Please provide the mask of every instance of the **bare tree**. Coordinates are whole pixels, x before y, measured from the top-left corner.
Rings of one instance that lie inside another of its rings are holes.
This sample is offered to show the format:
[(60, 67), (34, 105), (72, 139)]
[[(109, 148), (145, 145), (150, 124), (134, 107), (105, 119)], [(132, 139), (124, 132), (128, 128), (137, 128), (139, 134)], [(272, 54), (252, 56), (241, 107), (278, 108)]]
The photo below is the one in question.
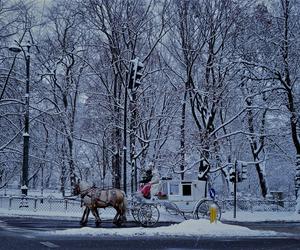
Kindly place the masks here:
[(290, 116), (289, 121), (292, 141), (295, 149), (296, 155), (295, 159), (296, 171), (295, 183), (296, 189), (296, 196), (300, 186), (299, 182), (300, 146), (297, 126), (298, 120), (295, 99), (296, 101), (296, 84), (298, 77), (297, 70), (299, 63), (297, 49), (299, 46), (297, 37), (299, 37), (299, 19), (297, 14), (299, 11), (299, 6), (295, 1), (281, 0), (277, 6), (276, 4), (273, 10), (269, 12), (266, 6), (260, 5), (258, 21), (263, 24), (260, 32), (256, 34), (259, 47), (259, 58), (245, 60), (244, 64), (252, 70), (260, 71), (260, 75), (253, 75), (251, 76), (257, 80), (267, 80), (273, 83), (271, 90), (276, 91), (278, 97), (277, 101), (280, 101), (278, 105), (284, 104)]
[(84, 52), (81, 50), (83, 45), (84, 37), (83, 33), (78, 29), (80, 22), (79, 14), (74, 5), (74, 9), (67, 7), (67, 2), (58, 4), (60, 7), (53, 5), (50, 10), (48, 17), (49, 21), (48, 26), (49, 32), (46, 38), (42, 43), (46, 46), (41, 49), (39, 57), (42, 64), (41, 73), (43, 80), (42, 82), (47, 84), (47, 91), (51, 94), (51, 98), (44, 96), (43, 101), (44, 105), (50, 105), (55, 111), (58, 114), (54, 120), (54, 123), (59, 123), (59, 125), (53, 124), (60, 133), (62, 140), (56, 143), (61, 144), (61, 150), (62, 158), (67, 160), (68, 169), (66, 170), (65, 160), (62, 160), (61, 179), (61, 188), (64, 193), (66, 174), (68, 173), (71, 187), (73, 187), (75, 182), (75, 169), (76, 165), (74, 153), (75, 153), (75, 139), (78, 104), (79, 100), (80, 86), (82, 81), (81, 77), (86, 66), (84, 59)]
[[(164, 31), (164, 2), (155, 4), (153, 1), (95, 1), (91, 0), (82, 4), (83, 15), (87, 24), (95, 28), (99, 33), (95, 33), (94, 36), (98, 41), (95, 45), (102, 58), (95, 62), (97, 74), (102, 86), (102, 91), (104, 91), (104, 99), (107, 105), (104, 109), (110, 113), (108, 118), (111, 125), (110, 131), (111, 135), (111, 147), (112, 157), (111, 162), (113, 178), (113, 186), (117, 187), (121, 186), (121, 155), (123, 147), (122, 141), (127, 139), (122, 137), (122, 121), (124, 110), (124, 96), (127, 86), (126, 77), (128, 70), (130, 60), (139, 57), (146, 65), (159, 40), (163, 37)], [(138, 92), (134, 89), (129, 95), (130, 104), (129, 111), (129, 117), (130, 163), (134, 165), (131, 167), (135, 170), (136, 158), (138, 156), (137, 149), (136, 140), (139, 123), (137, 122), (139, 110), (137, 103)], [(162, 6), (162, 16), (154, 14)], [(154, 31), (153, 27), (158, 24), (158, 29)]]

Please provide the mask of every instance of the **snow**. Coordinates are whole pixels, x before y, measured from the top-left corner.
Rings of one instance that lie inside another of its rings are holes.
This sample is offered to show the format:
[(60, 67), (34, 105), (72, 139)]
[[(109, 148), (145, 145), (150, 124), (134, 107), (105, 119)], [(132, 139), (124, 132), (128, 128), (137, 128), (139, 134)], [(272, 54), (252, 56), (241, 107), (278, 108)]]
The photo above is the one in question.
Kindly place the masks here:
[[(102, 235), (133, 236), (196, 236), (201, 237), (210, 236), (222, 237), (233, 236), (254, 237), (283, 235), (280, 233), (271, 231), (251, 230), (245, 227), (234, 225), (228, 225), (225, 223), (231, 221), (238, 222), (265, 222), (269, 221), (286, 222), (300, 222), (300, 214), (296, 212), (286, 211), (243, 211), (237, 210), (237, 218), (233, 218), (233, 211), (227, 211), (223, 213), (221, 220), (216, 223), (212, 223), (208, 220), (195, 220), (191, 217), (186, 221), (181, 215), (171, 215), (161, 208), (159, 222), (170, 222), (175, 224), (167, 226), (148, 228), (139, 227), (127, 228), (126, 226), (119, 228), (103, 228), (89, 227), (52, 231), (51, 234), (64, 235), (85, 235), (98, 236)], [(9, 200), (9, 196), (0, 199), (0, 216), (27, 217), (52, 218), (56, 220), (74, 220), (79, 221), (83, 213), (83, 207), (80, 207), (80, 202), (70, 201), (67, 205), (63, 202), (58, 203), (54, 198), (55, 196), (51, 193), (46, 192), (48, 195), (44, 200), (42, 205), (39, 200), (35, 203), (35, 199), (28, 199), (28, 207), (19, 207), (20, 203), (20, 199), (15, 199)], [(100, 217), (104, 220), (112, 221), (115, 214), (114, 209), (99, 209)], [(128, 214), (128, 222), (134, 219)], [(90, 215), (89, 220), (94, 221), (93, 215)], [(11, 202), (9, 207), (9, 201)]]
[(23, 185), (22, 187), (21, 185), (21, 190), (25, 190), (29, 188), (25, 185)]
[(238, 226), (232, 225), (227, 225), (223, 223), (219, 222), (215, 223), (210, 223), (209, 220), (202, 219), (200, 220), (195, 220), (191, 219), (182, 222), (178, 224), (174, 224), (170, 226), (166, 226), (153, 228), (145, 228), (141, 227), (129, 228), (96, 228), (86, 227), (78, 229), (69, 229), (61, 231), (56, 231), (51, 234), (68, 235), (82, 235), (99, 236), (103, 235), (118, 236), (185, 236), (223, 236), (221, 237), (228, 236), (275, 236), (279, 234), (271, 231), (261, 231), (251, 230), (245, 227)]
[[(226, 221), (247, 222), (263, 222), (267, 221), (300, 222), (300, 214), (293, 212), (257, 212), (253, 213), (249, 212), (237, 212), (237, 218), (234, 219), (232, 212), (227, 212), (222, 215), (222, 222), (212, 223), (208, 220), (203, 219), (199, 220), (190, 219), (188, 220), (183, 220), (179, 223), (168, 226), (149, 228), (138, 227), (132, 228), (103, 228), (85, 227), (77, 229), (69, 229), (52, 232), (52, 234), (61, 235), (78, 235), (101, 236), (105, 235), (112, 236), (126, 236), (124, 237), (133, 236), (194, 236), (203, 237), (207, 236), (224, 237), (236, 236), (245, 237), (262, 237), (283, 235), (283, 233), (273, 232), (274, 231), (251, 230), (246, 227), (225, 224)], [(162, 221), (167, 221), (166, 217), (159, 220)]]
[(266, 212), (260, 211), (262, 212), (237, 212), (237, 218), (233, 218), (233, 212), (227, 212), (223, 214), (222, 215), (222, 219), (225, 221), (229, 221), (248, 222), (268, 222), (272, 221), (289, 222), (300, 222), (300, 214), (299, 214), (295, 212), (277, 212), (279, 211), (273, 212)]
[[(124, 227), (118, 228), (105, 228), (87, 227), (53, 231), (49, 233), (59, 235), (80, 235), (99, 236), (103, 235), (118, 236), (190, 236), (194, 236), (203, 237), (207, 236), (226, 237), (228, 236), (255, 237), (279, 236), (283, 234), (281, 233), (271, 231), (251, 230), (245, 227), (234, 225), (227, 225), (225, 221), (248, 222), (264, 222), (268, 221), (293, 222), (300, 222), (300, 214), (293, 212), (237, 212), (237, 218), (233, 218), (233, 211), (222, 213), (222, 221), (218, 221), (217, 223), (210, 223), (210, 221), (205, 219), (197, 220), (191, 219), (185, 220), (178, 215), (172, 216), (165, 214), (161, 214), (159, 221), (171, 221), (175, 223), (173, 225), (149, 228), (138, 227), (128, 228)], [(10, 210), (2, 208), (0, 210), (0, 216), (29, 217), (44, 217), (65, 220), (79, 220), (83, 212), (78, 212), (74, 213), (58, 211), (32, 211), (24, 209), (12, 209)], [(101, 210), (101, 218), (105, 220), (112, 220), (113, 216), (110, 214), (105, 214), (105, 210)], [(133, 219), (128, 215), (128, 221)], [(89, 220), (94, 220), (92, 215)]]
[[(251, 222), (268, 222), (272, 221), (289, 222), (300, 222), (300, 214), (293, 212), (241, 212), (237, 211), (237, 218), (233, 218), (233, 212), (228, 212), (222, 213), (222, 221)], [(52, 217), (66, 219), (66, 218), (73, 219), (79, 219), (82, 215), (84, 210), (82, 207), (79, 212), (61, 211), (32, 211), (24, 209), (14, 209), (0, 208), (0, 216), (21, 216), (42, 217)], [(181, 215), (173, 215), (165, 214), (161, 212), (161, 216), (159, 221), (164, 222), (168, 221), (177, 222), (181, 222), (185, 219), (179, 216)], [(99, 210), (101, 218), (106, 219), (112, 219), (114, 214), (107, 214)], [(93, 215), (90, 215), (89, 219), (93, 219)], [(127, 219), (131, 220), (130, 217)]]

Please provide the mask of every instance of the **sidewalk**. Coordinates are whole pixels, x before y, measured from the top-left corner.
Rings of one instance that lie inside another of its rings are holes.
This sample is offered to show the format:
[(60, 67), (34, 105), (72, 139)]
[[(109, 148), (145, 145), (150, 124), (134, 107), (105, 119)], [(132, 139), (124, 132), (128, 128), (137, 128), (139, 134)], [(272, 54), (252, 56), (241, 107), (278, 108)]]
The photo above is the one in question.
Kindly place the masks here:
[(237, 211), (236, 218), (233, 218), (233, 211), (228, 211), (224, 213), (223, 212), (221, 220), (225, 222), (235, 221), (244, 222), (267, 222), (271, 221), (284, 222), (300, 222), (300, 215), (295, 212), (283, 212), (279, 211), (275, 212), (267, 212), (261, 211), (253, 212), (248, 212), (240, 211), (242, 212)]
[[(237, 211), (236, 218), (233, 218), (233, 211), (227, 211), (224, 213), (222, 213), (221, 221), (226, 223), (227, 222), (268, 222), (272, 221), (283, 222), (300, 222), (300, 214), (293, 212), (264, 212), (260, 211), (256, 212), (251, 212)], [(80, 208), (77, 212), (63, 211), (31, 211), (24, 208), (12, 209), (0, 208), (0, 216), (7, 216), (30, 217), (46, 217), (58, 219), (58, 218), (65, 219), (80, 219), (83, 213), (84, 208)], [(170, 215), (165, 211), (161, 209), (159, 221), (164, 222), (172, 222), (176, 223), (184, 221), (183, 217), (179, 215)], [(106, 219), (110, 219), (114, 217), (115, 211), (111, 208), (107, 209), (99, 209), (101, 218)], [(131, 215), (129, 215), (127, 219), (132, 220)], [(92, 218), (93, 216), (89, 216)]]

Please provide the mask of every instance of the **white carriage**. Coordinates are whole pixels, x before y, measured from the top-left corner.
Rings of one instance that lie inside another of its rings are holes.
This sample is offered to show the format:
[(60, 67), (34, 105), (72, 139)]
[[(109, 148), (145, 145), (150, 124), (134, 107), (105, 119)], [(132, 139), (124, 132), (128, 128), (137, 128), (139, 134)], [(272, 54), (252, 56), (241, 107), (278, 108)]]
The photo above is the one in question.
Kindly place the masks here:
[(148, 200), (141, 198), (137, 199), (133, 205), (131, 211), (135, 220), (145, 226), (154, 226), (159, 221), (160, 213), (158, 208), (159, 206), (165, 208), (167, 212), (173, 215), (180, 215), (187, 219), (187, 214), (192, 215), (195, 219), (204, 218), (210, 218), (210, 206), (215, 205), (217, 209), (217, 219), (220, 219), (221, 215), (221, 210), (218, 204), (214, 200), (213, 198), (206, 198), (205, 191), (206, 182), (198, 180), (166, 180), (162, 179), (159, 184), (160, 186), (158, 195)]

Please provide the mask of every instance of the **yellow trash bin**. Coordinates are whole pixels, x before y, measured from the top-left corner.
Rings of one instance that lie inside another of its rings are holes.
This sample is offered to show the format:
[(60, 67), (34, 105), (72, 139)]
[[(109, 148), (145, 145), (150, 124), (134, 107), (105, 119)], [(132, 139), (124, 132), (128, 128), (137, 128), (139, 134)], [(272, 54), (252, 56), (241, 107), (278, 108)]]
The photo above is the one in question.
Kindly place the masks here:
[(217, 206), (213, 203), (212, 203), (209, 208), (210, 216), (210, 223), (217, 222)]

